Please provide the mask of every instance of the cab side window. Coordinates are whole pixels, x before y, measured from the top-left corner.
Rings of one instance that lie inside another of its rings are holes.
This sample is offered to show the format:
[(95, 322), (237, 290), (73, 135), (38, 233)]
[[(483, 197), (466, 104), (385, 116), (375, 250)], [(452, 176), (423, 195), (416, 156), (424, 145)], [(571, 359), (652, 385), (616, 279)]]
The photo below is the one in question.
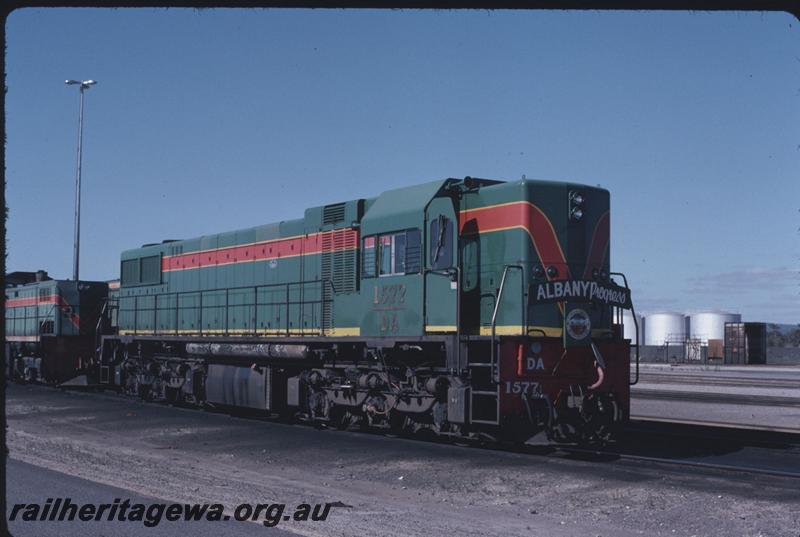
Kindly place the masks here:
[(387, 276), (419, 273), (421, 265), (421, 233), (419, 229), (412, 229), (403, 231), (365, 237), (362, 243), (362, 274), (365, 279), (377, 276)]
[(362, 248), (362, 276), (365, 278), (372, 278), (376, 276), (376, 236), (370, 236), (363, 239)]
[(394, 265), (394, 235), (382, 235), (379, 240), (380, 244), (379, 255), (379, 265), (380, 269), (378, 273), (382, 276), (395, 274), (393, 269)]

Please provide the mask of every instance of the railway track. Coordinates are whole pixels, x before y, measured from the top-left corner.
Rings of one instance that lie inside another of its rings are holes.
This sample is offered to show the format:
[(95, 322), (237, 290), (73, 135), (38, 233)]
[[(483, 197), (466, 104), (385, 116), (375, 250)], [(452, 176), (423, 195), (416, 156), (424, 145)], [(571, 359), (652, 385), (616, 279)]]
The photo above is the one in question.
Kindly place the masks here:
[(718, 463), (703, 461), (673, 459), (661, 457), (646, 456), (614, 451), (567, 447), (560, 450), (566, 453), (594, 456), (600, 458), (607, 457), (612, 454), (622, 460), (660, 464), (697, 469), (705, 469), (741, 473), (773, 476), (800, 479), (800, 470), (782, 470), (767, 468), (762, 468), (745, 465)]
[(648, 424), (661, 424), (669, 426), (686, 426), (712, 428), (716, 431), (724, 431), (728, 430), (737, 431), (747, 431), (750, 433), (784, 434), (792, 436), (795, 435), (800, 435), (800, 427), (796, 428), (789, 428), (766, 425), (754, 425), (746, 423), (720, 422), (705, 420), (696, 420), (656, 417), (644, 415), (631, 415), (631, 423)]
[(743, 378), (697, 375), (657, 374), (659, 373), (642, 373), (640, 382), (644, 383), (661, 384), (689, 384), (705, 386), (745, 387), (752, 388), (781, 389), (796, 389), (800, 390), (800, 380), (780, 378)]
[[(756, 428), (725, 423), (703, 422), (691, 422), (684, 420), (671, 420), (631, 419), (629, 425), (622, 434), (620, 443), (603, 450), (569, 447), (564, 449), (573, 453), (596, 454), (614, 454), (621, 459), (679, 466), (796, 478), (800, 479), (800, 430), (793, 430), (774, 428)], [(733, 455), (749, 451), (759, 455), (767, 465), (758, 466), (753, 463), (760, 457), (745, 458), (737, 461)], [(719, 459), (715, 461), (697, 459), (714, 456)]]
[[(657, 420), (643, 419), (633, 419), (621, 434), (619, 441), (598, 448), (556, 444), (511, 444), (485, 439), (470, 441), (402, 435), (387, 435), (441, 443), (451, 443), (484, 449), (522, 453), (542, 457), (572, 458), (599, 463), (611, 463), (619, 461), (660, 465), (697, 470), (800, 479), (800, 429), (796, 430), (773, 428), (755, 428), (743, 425), (709, 422), (691, 422), (669, 419)], [(755, 451), (770, 464), (759, 466), (745, 460), (736, 461), (736, 454), (748, 450)], [(386, 434), (379, 431), (358, 431), (370, 434)], [(697, 460), (705, 456), (710, 460)]]
[[(735, 427), (728, 426), (721, 430), (709, 425), (687, 425), (681, 422), (633, 422), (619, 442), (607, 445), (601, 448), (565, 445), (509, 445), (498, 443), (480, 443), (481, 448), (528, 453), (533, 456), (567, 458), (597, 463), (632, 462), (699, 470), (800, 479), (800, 432), (791, 432)], [(768, 461), (768, 465), (757, 465), (752, 462), (753, 451)], [(737, 454), (748, 450), (752, 458), (735, 459)], [(705, 457), (709, 460), (697, 460)]]
[(669, 390), (639, 389), (634, 388), (630, 391), (633, 398), (667, 400), (697, 401), (707, 403), (740, 405), (749, 406), (760, 406), (779, 407), (800, 408), (800, 398), (791, 397), (760, 395), (753, 395), (733, 393), (705, 392), (692, 392), (680, 390)]

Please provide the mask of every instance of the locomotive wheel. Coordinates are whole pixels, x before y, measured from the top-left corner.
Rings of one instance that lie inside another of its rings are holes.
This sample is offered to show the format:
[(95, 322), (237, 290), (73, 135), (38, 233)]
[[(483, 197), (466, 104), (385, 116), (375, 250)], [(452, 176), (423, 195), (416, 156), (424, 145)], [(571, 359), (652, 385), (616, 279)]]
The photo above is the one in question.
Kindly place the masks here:
[(408, 427), (409, 420), (406, 416), (399, 412), (395, 411), (390, 411), (388, 422), (389, 422), (389, 429), (391, 434), (400, 435), (404, 434)]
[(151, 401), (151, 393), (150, 386), (148, 385), (137, 383), (136, 387), (138, 395), (142, 400), (147, 401)]
[(165, 398), (168, 404), (173, 405), (179, 404), (181, 401), (181, 397), (180, 388), (165, 387)]
[(614, 399), (604, 394), (594, 394), (587, 398), (580, 414), (581, 421), (579, 444), (584, 446), (603, 447), (613, 439), (615, 431), (615, 420), (619, 412), (618, 406)]
[(329, 410), (329, 424), (334, 428), (338, 430), (346, 430), (352, 424), (353, 418), (352, 414), (348, 410), (335, 406)]

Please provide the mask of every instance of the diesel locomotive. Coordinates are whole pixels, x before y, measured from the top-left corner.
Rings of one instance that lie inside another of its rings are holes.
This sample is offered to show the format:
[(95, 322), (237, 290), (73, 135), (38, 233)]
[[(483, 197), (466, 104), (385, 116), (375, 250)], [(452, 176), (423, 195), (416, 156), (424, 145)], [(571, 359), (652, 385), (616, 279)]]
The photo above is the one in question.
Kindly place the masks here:
[[(95, 362), (99, 334), (110, 330), (110, 318), (107, 314), (109, 287), (108, 282), (56, 280), (49, 278), (45, 271), (24, 274), (11, 285), (7, 285), (5, 299), (5, 362), (7, 375), (11, 378), (32, 382), (61, 383), (75, 376), (77, 372), (91, 369)], [(7, 280), (15, 280), (13, 273)]]
[(625, 276), (609, 271), (610, 203), (608, 190), (572, 183), (525, 180), (512, 182), (470, 178), (441, 180), (385, 192), (379, 196), (308, 208), (302, 218), (186, 240), (167, 240), (122, 252), (119, 287), (113, 298), (114, 328), (98, 332), (96, 382), (147, 399), (225, 409), (241, 409), (344, 428), (354, 425), (397, 431), (430, 431), (440, 435), (524, 441), (540, 433), (557, 442), (605, 441), (629, 416), (631, 347), (621, 330), (621, 309), (633, 309)]

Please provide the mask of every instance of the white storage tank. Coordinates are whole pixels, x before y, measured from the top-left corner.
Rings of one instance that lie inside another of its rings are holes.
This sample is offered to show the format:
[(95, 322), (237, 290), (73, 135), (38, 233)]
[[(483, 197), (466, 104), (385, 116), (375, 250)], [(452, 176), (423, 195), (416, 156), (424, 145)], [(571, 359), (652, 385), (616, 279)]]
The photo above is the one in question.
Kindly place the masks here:
[(686, 339), (686, 323), (684, 314), (673, 312), (656, 312), (645, 316), (645, 320), (647, 328), (645, 336), (645, 345), (662, 346), (666, 344), (682, 344)]
[(741, 314), (715, 310), (701, 311), (690, 313), (690, 338), (699, 340), (702, 345), (708, 345), (708, 339), (724, 340), (724, 328), (726, 322), (741, 322)]
[[(632, 345), (638, 344), (636, 326), (634, 323), (634, 314), (629, 310), (623, 310), (622, 318), (623, 330), (623, 337), (631, 340)], [(644, 341), (643, 334), (644, 327), (641, 315), (636, 314), (636, 320), (638, 323), (638, 333), (643, 342)]]

